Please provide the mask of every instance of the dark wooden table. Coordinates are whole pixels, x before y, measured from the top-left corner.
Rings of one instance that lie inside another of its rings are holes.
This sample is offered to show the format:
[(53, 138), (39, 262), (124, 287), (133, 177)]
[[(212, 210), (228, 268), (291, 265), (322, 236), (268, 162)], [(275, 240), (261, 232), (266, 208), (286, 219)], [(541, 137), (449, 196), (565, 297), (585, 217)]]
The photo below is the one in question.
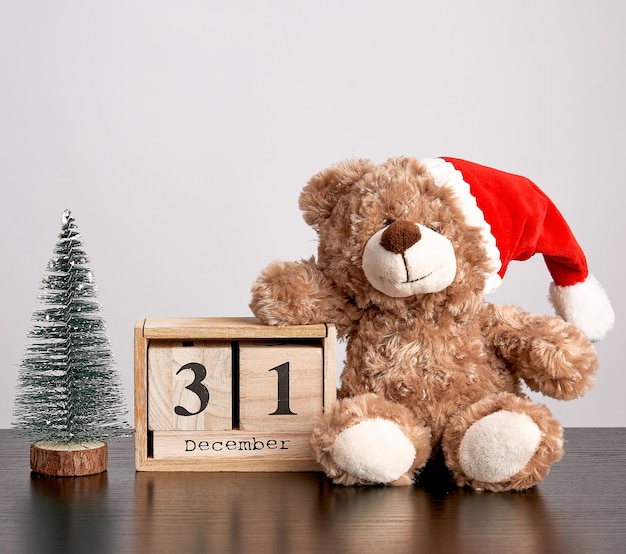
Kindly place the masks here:
[(344, 488), (331, 485), (321, 473), (177, 473), (134, 472), (132, 439), (119, 439), (109, 444), (109, 470), (101, 475), (76, 478), (55, 478), (31, 474), (29, 467), (29, 444), (10, 431), (0, 429), (0, 553), (155, 553), (163, 552), (180, 554), (205, 552), (228, 553), (358, 553), (380, 552), (387, 554), (410, 552), (443, 553), (626, 553), (626, 429), (588, 429), (567, 429), (566, 458), (553, 468), (543, 484), (523, 493), (480, 493), (454, 488), (434, 470), (430, 471), (431, 484), (394, 488)]

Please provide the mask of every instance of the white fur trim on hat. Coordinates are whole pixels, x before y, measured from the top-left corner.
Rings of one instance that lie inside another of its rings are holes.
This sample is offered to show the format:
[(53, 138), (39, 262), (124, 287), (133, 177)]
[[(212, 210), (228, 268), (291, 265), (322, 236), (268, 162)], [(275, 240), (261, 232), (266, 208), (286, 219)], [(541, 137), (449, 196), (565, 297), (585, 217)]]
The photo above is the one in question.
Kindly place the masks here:
[(550, 298), (557, 314), (567, 321), (575, 325), (586, 334), (590, 341), (601, 341), (613, 327), (615, 320), (615, 314), (605, 290), (596, 278), (590, 274), (585, 281), (571, 286), (561, 286), (551, 283), (550, 288)]
[(500, 252), (497, 246), (496, 241), (491, 231), (491, 226), (485, 219), (483, 212), (478, 206), (475, 198), (471, 192), (469, 184), (465, 181), (461, 172), (456, 169), (452, 163), (440, 158), (433, 158), (421, 160), (433, 178), (437, 186), (446, 186), (454, 190), (466, 218), (468, 224), (479, 228), (490, 263), (490, 273), (486, 275), (484, 294), (488, 294), (496, 290), (500, 285), (502, 280), (498, 273), (501, 266)]

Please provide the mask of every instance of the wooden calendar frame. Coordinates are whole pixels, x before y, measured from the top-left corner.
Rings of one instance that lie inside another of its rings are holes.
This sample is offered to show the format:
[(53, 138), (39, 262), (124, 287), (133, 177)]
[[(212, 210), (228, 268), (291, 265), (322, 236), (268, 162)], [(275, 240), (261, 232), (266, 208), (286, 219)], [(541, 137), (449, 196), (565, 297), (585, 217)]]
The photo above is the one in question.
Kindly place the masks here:
[[(305, 428), (283, 428), (279, 425), (275, 428), (248, 430), (231, 429), (214, 431), (154, 431), (149, 429), (149, 391), (151, 387), (149, 372), (149, 349), (172, 341), (218, 341), (242, 344), (268, 344), (293, 344), (321, 350), (321, 385), (320, 390), (322, 411), (336, 401), (336, 328), (331, 324), (277, 327), (264, 325), (254, 318), (144, 318), (137, 321), (135, 328), (134, 373), (135, 465), (137, 471), (321, 471), (320, 465), (311, 456), (309, 442), (313, 421), (305, 423)], [(158, 452), (165, 452), (155, 457), (155, 443), (158, 439)], [(185, 441), (184, 455), (181, 452), (181, 441)], [(170, 452), (170, 443), (178, 446)]]

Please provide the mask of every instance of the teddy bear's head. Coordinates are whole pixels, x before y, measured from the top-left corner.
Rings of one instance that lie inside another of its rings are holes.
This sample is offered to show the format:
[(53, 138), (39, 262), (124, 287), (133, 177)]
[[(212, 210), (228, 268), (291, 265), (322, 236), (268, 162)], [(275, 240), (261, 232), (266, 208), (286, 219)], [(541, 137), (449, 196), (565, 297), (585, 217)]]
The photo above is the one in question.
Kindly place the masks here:
[(452, 307), (473, 298), (480, 299), (491, 267), (480, 228), (470, 223), (453, 188), (437, 185), (427, 168), (415, 158), (397, 157), (377, 166), (366, 160), (355, 160), (339, 163), (319, 173), (310, 180), (299, 198), (304, 220), (319, 233), (318, 265), (341, 292), (362, 308), (374, 305), (387, 309), (397, 309), (402, 306), (430, 303)]
[(416, 308), (434, 317), (443, 311), (456, 317), (470, 314), (482, 301), (483, 293), (492, 292), (500, 284), (510, 261), (527, 259), (538, 252), (542, 254), (553, 281), (550, 287), (550, 297), (558, 315), (582, 329), (591, 340), (601, 340), (613, 326), (615, 316), (606, 292), (588, 269), (585, 256), (567, 223), (552, 201), (530, 179), (454, 158), (435, 158), (419, 161), (413, 158), (397, 157), (379, 165), (362, 159), (341, 162), (315, 175), (300, 194), (300, 205), (305, 219), (319, 234), (318, 267), (343, 297), (359, 310), (374, 306), (401, 314)]

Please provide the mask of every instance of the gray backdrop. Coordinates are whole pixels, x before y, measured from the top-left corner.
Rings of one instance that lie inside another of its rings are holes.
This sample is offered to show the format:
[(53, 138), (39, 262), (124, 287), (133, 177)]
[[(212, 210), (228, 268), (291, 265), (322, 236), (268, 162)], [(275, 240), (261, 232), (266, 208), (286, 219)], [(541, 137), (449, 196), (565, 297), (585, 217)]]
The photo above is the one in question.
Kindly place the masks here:
[[(0, 427), (9, 427), (17, 375), (40, 281), (58, 235), (63, 209), (72, 209), (92, 263), (129, 407), (132, 400), (133, 324), (144, 316), (248, 316), (249, 287), (259, 270), (273, 259), (298, 259), (316, 252), (316, 235), (302, 221), (296, 203), (301, 188), (313, 173), (345, 157), (369, 157), (378, 162), (395, 155), (460, 157), (530, 177), (550, 195), (567, 218), (588, 257), (591, 269), (608, 290), (617, 314), (617, 327), (598, 347), (601, 366), (596, 388), (580, 401), (547, 403), (566, 426), (625, 426), (626, 415), (622, 398), (626, 374), (620, 350), (624, 336), (624, 263), (623, 166), (626, 147), (626, 4), (620, 1), (383, 1), (85, 1), (1, 0), (0, 5), (0, 177), (3, 215), (0, 219), (1, 296)], [(540, 313), (552, 312), (546, 297), (550, 278), (540, 257), (511, 265), (504, 284), (491, 300), (516, 304)]]

